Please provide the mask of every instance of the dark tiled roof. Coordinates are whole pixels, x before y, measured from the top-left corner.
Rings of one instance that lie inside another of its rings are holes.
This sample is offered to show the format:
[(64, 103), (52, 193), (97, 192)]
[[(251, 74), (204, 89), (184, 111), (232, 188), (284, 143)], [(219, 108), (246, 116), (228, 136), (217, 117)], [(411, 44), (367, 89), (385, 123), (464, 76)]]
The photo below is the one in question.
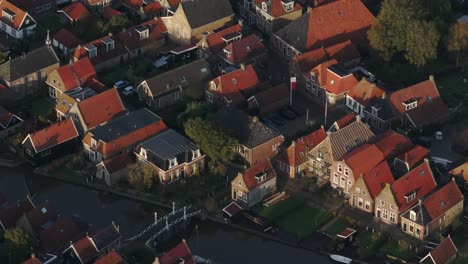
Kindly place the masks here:
[(159, 263), (162, 264), (176, 264), (180, 263), (191, 264), (195, 264), (196, 262), (186, 242), (183, 240), (182, 242), (165, 254), (163, 256), (159, 257)]
[(180, 154), (189, 151), (198, 149), (196, 145), (192, 141), (173, 130), (169, 129), (141, 143), (141, 146), (148, 151), (152, 151), (151, 152), (165, 160), (171, 159), (176, 157)]
[(439, 264), (450, 263), (450, 260), (454, 259), (458, 253), (458, 250), (452, 240), (450, 236), (449, 236), (440, 243), (434, 250), (429, 253), (435, 264)]
[(373, 139), (374, 135), (370, 129), (364, 123), (358, 120), (340, 129), (329, 136), (330, 143), (333, 156), (334, 160), (338, 160), (342, 158), (346, 153), (362, 144), (367, 142)]
[(57, 220), (49, 229), (40, 232), (39, 237), (40, 243), (40, 247), (43, 252), (51, 253), (55, 253), (59, 250), (63, 250), (66, 245), (69, 245), (70, 241), (74, 241), (82, 235), (79, 225), (71, 217), (68, 217)]
[(182, 7), (189, 23), (192, 29), (195, 29), (211, 23), (229, 16), (233, 16), (234, 14), (229, 0), (190, 0), (182, 3), (179, 7), (180, 8)]
[(34, 204), (32, 202), (29, 198), (27, 198), (14, 204), (8, 207), (1, 210), (0, 211), (0, 223), (2, 227), (7, 229), (15, 226), (16, 223), (19, 219), (23, 213), (25, 213), (34, 208)]
[(290, 45), (301, 52), (305, 52), (308, 50), (307, 43), (307, 39), (309, 27), (309, 18), (310, 14), (311, 13), (307, 12), (274, 34)]
[(121, 238), (118, 228), (116, 227), (114, 223), (112, 223), (112, 224), (105, 228), (101, 230), (91, 237), (92, 241), (93, 240), (94, 244), (98, 250), (99, 251), (107, 247)]
[(232, 136), (238, 140), (240, 144), (244, 145), (250, 148), (253, 148), (259, 145), (277, 137), (281, 135), (262, 123), (256, 118), (255, 119), (249, 116), (243, 112), (235, 109), (229, 110), (226, 109), (210, 115), (208, 117), (209, 120), (214, 122), (222, 127), (228, 131)]
[(10, 82), (17, 80), (25, 76), (50, 66), (54, 64), (59, 63), (59, 60), (53, 49), (47, 47), (43, 47), (25, 54), (24, 56), (20, 56), (10, 60), (1, 65), (0, 66), (0, 77)]

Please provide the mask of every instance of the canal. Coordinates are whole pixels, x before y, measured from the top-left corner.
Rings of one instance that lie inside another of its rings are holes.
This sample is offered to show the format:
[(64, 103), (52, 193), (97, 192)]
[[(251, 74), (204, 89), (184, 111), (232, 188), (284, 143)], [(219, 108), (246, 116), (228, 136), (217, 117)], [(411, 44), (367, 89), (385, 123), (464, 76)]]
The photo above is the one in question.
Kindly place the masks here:
[[(0, 167), (0, 191), (7, 197), (10, 202), (22, 199), (29, 193), (33, 197), (36, 204), (47, 201), (63, 215), (77, 215), (92, 226), (97, 228), (104, 227), (114, 220), (120, 227), (121, 233), (124, 238), (129, 237), (137, 233), (153, 221), (153, 212), (162, 212), (157, 208), (111, 195), (102, 193), (83, 187), (69, 184), (32, 174), (29, 168), (8, 169)], [(331, 263), (328, 257), (304, 250), (291, 247), (255, 236), (212, 222), (203, 222), (198, 225), (198, 229), (188, 241), (193, 253), (222, 264), (241, 263), (245, 264), (252, 263), (286, 263), (301, 263), (308, 262), (318, 264), (327, 264)]]

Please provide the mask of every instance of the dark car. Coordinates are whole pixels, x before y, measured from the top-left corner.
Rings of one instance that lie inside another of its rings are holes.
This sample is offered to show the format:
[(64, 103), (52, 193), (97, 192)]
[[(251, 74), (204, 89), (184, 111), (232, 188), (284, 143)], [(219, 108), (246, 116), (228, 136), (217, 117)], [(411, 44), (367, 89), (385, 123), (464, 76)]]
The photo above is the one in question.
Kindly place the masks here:
[(307, 110), (303, 107), (299, 105), (294, 105), (294, 104), (290, 106), (289, 105), (289, 109), (297, 115), (297, 116), (301, 116), (305, 114)]
[(294, 120), (296, 117), (295, 113), (293, 111), (286, 109), (284, 109), (280, 111), (280, 115), (288, 119), (289, 120)]

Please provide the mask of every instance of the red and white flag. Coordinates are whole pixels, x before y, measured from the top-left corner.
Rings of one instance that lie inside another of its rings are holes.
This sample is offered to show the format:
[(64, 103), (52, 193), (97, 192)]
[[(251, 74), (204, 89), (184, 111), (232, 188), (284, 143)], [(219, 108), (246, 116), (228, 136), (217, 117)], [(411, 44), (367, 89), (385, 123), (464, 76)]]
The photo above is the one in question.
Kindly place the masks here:
[(296, 86), (297, 82), (296, 81), (296, 77), (291, 77), (290, 80), (290, 87), (291, 91), (295, 91), (296, 90)]

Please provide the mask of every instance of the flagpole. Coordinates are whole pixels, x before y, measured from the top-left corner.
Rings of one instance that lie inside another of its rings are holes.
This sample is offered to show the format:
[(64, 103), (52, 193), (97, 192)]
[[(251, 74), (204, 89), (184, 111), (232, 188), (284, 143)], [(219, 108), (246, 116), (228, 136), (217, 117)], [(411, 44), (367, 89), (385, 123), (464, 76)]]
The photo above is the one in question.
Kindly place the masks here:
[(327, 111), (328, 107), (326, 106), (328, 105), (326, 94), (325, 96), (325, 115), (324, 126), (326, 129), (327, 123)]
[(289, 105), (292, 106), (292, 79), (290, 79), (290, 100)]

